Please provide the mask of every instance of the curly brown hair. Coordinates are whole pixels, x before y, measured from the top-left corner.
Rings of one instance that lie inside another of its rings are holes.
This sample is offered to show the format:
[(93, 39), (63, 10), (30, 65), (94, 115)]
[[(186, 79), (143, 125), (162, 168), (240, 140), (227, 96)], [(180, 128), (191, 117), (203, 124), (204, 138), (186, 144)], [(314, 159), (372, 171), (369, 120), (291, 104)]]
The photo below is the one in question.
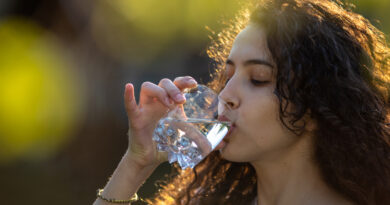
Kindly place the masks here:
[[(257, 2), (244, 9), (240, 13), (213, 41), (208, 50), (209, 56), (214, 60), (213, 64), (216, 68), (209, 86), (218, 92), (222, 90), (226, 80), (224, 73), (225, 62), (235, 36), (250, 22), (260, 25), (265, 29), (268, 46), (277, 65), (277, 79), (275, 93), (279, 100), (279, 116), (283, 125), (299, 136), (304, 131), (304, 126), (295, 124), (307, 113), (318, 122), (314, 137), (315, 161), (318, 165), (324, 181), (333, 189), (356, 204), (369, 205), (390, 204), (390, 134), (388, 113), (390, 88), (390, 50), (385, 40), (384, 34), (376, 28), (366, 19), (338, 1), (322, 0), (274, 0)], [(193, 169), (182, 170), (175, 164), (176, 174), (171, 175), (172, 179), (168, 183), (160, 185), (161, 188), (153, 199), (147, 201), (152, 204), (248, 204), (253, 201), (257, 194), (257, 180), (254, 168), (248, 163), (230, 162), (221, 158), (218, 152), (213, 152)], [(293, 105), (293, 111), (287, 109), (288, 105)]]

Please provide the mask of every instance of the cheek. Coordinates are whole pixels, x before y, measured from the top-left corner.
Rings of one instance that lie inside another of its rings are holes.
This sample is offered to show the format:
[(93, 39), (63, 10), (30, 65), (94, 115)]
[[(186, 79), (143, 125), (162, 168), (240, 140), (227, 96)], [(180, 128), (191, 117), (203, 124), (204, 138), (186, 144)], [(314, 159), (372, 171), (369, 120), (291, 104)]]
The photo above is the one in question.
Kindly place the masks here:
[(264, 97), (260, 97), (256, 99), (253, 99), (249, 101), (243, 106), (240, 114), (245, 122), (244, 124), (251, 133), (259, 133), (269, 132), (274, 129), (280, 127), (279, 119), (278, 102), (275, 96), (265, 96)]
[(245, 126), (244, 130), (246, 135), (250, 138), (253, 143), (259, 146), (263, 146), (268, 143), (278, 139), (283, 133), (283, 129), (279, 119), (278, 108), (278, 104), (272, 99), (268, 98), (264, 99), (258, 99), (257, 103), (251, 101), (251, 105), (257, 106), (256, 108), (243, 110), (243, 118), (245, 118)]
[(242, 124), (236, 140), (232, 141), (230, 145), (231, 151), (234, 155), (234, 161), (250, 161), (262, 158), (268, 156), (268, 154), (285, 149), (293, 144), (294, 138), (291, 134), (282, 124), (279, 119), (278, 102), (276, 98), (264, 98), (266, 97), (251, 100), (247, 102), (248, 104), (240, 110), (241, 124)]

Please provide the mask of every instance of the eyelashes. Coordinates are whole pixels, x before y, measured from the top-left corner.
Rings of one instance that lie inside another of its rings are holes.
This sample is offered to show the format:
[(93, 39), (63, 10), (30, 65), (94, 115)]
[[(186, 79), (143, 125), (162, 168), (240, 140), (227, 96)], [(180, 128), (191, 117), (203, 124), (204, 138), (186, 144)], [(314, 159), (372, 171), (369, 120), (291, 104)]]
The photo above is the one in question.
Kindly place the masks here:
[(269, 83), (269, 81), (260, 81), (253, 79), (250, 80), (253, 85), (258, 86), (259, 86)]
[[(250, 83), (255, 86), (261, 86), (266, 84), (270, 82), (271, 81), (261, 81), (253, 79), (250, 79)], [(225, 87), (228, 82), (229, 82), (230, 78), (228, 78), (225, 83), (224, 85)]]

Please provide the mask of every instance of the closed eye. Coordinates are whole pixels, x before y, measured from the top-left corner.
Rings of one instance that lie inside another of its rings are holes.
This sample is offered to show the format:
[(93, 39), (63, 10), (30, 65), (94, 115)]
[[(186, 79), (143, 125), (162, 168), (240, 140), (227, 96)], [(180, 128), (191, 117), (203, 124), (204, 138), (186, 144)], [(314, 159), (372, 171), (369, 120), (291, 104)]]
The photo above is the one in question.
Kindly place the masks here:
[(269, 81), (260, 81), (253, 79), (250, 80), (253, 85), (258, 86), (259, 86), (269, 83)]

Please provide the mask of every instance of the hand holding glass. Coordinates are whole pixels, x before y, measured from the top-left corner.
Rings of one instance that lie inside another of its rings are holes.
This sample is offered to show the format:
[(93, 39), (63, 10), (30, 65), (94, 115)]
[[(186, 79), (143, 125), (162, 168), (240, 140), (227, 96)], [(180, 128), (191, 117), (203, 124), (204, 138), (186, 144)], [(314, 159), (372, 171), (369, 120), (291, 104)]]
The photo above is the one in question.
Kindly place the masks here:
[(224, 102), (218, 99), (218, 95), (206, 86), (199, 84), (197, 88), (189, 89), (184, 91), (184, 95), (187, 101), (182, 105), (179, 105), (174, 109), (167, 113), (166, 117), (162, 118), (158, 123), (154, 133), (153, 140), (157, 142), (157, 147), (158, 151), (163, 151), (168, 152), (168, 159), (170, 163), (177, 161), (182, 169), (189, 167), (192, 168), (213, 151), (215, 147), (219, 144), (227, 133), (232, 122), (226, 121), (217, 121), (219, 105), (221, 113), (221, 105), (226, 108), (229, 106), (224, 106)]

